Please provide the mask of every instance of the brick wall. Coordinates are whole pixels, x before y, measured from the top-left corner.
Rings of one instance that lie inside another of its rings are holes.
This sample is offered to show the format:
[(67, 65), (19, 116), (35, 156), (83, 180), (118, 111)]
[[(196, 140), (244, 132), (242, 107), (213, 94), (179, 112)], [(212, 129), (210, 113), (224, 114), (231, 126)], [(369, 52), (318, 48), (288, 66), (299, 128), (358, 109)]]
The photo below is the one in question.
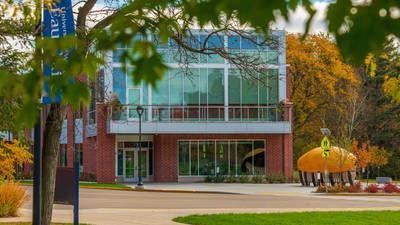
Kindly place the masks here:
[(107, 134), (106, 125), (107, 120), (106, 119), (106, 107), (102, 104), (97, 104), (97, 112), (96, 110), (97, 118), (97, 143), (96, 166), (96, 174), (98, 183), (115, 183), (115, 134)]
[(177, 144), (178, 140), (215, 139), (228, 140), (235, 139), (241, 140), (246, 139), (261, 139), (266, 141), (266, 172), (269, 173), (273, 172), (280, 173), (284, 173), (291, 181), (292, 173), (292, 138), (291, 134), (160, 134), (154, 136), (154, 144), (155, 148), (154, 155), (154, 181), (159, 182), (174, 182), (178, 181), (178, 148)]

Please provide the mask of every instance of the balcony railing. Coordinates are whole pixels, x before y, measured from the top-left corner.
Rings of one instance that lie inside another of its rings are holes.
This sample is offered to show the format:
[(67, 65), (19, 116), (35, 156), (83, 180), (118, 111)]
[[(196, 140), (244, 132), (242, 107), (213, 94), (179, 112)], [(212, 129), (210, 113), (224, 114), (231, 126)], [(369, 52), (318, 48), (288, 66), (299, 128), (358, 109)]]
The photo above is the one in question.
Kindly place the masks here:
[[(261, 121), (265, 122), (280, 121), (291, 121), (291, 106), (219, 106), (201, 105), (175, 106), (167, 105), (163, 106), (159, 105), (141, 105), (144, 109), (142, 117), (142, 121), (165, 122), (174, 122), (178, 121), (181, 122), (185, 121), (189, 122), (220, 121)], [(108, 106), (108, 119), (118, 121), (138, 121), (138, 115), (136, 109), (137, 105), (117, 105), (117, 106)]]

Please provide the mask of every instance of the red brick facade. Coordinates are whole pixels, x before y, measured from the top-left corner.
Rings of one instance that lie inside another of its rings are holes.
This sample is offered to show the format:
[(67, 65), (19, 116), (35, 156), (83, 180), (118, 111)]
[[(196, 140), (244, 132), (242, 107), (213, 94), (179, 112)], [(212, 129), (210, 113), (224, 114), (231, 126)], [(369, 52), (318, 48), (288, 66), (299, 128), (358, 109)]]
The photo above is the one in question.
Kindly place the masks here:
[(229, 140), (235, 139), (240, 140), (250, 139), (265, 140), (266, 144), (266, 172), (284, 173), (288, 177), (288, 181), (292, 179), (292, 135), (290, 134), (159, 134), (154, 136), (154, 181), (159, 182), (174, 182), (178, 181), (178, 140), (214, 139)]
[(116, 149), (115, 142), (115, 134), (107, 134), (107, 129), (106, 124), (107, 120), (106, 115), (106, 107), (102, 104), (98, 104), (97, 107), (97, 119), (96, 117), (97, 123), (97, 149), (96, 158), (91, 160), (96, 160), (96, 175), (98, 183), (115, 183), (115, 147)]
[[(292, 134), (153, 134), (153, 181), (158, 182), (178, 182), (178, 140), (264, 140), (266, 144), (266, 152), (265, 156), (266, 168), (266, 173), (284, 173), (290, 182), (293, 174), (293, 151), (292, 153), (293, 138)], [(83, 110), (83, 170), (84, 174), (95, 174), (98, 183), (112, 183), (116, 182), (116, 134), (107, 134), (107, 111), (104, 104), (97, 104), (96, 121), (97, 136), (86, 138), (87, 114), (86, 106)], [(67, 116), (68, 120), (67, 126), (68, 128), (67, 136), (68, 141), (67, 148), (67, 162), (69, 167), (73, 167), (74, 151), (74, 119), (72, 110), (68, 110)], [(287, 110), (284, 115), (286, 119), (291, 118), (291, 110)], [(290, 87), (290, 80), (288, 75), (286, 81), (288, 87)], [(287, 88), (287, 101), (289, 98), (289, 88)], [(287, 74), (289, 74), (289, 68), (287, 68)]]

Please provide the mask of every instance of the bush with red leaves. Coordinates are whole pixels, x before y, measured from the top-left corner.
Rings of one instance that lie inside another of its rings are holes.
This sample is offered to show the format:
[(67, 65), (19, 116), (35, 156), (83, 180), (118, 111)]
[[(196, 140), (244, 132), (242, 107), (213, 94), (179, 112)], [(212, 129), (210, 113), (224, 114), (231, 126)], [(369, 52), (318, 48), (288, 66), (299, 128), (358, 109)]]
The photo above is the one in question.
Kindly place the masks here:
[(372, 193), (376, 193), (382, 188), (380, 188), (375, 184), (371, 184), (363, 190), (366, 192)]
[(383, 188), (384, 192), (389, 193), (400, 192), (400, 189), (395, 185), (389, 182), (385, 184)]
[(362, 191), (361, 184), (360, 182), (357, 182), (353, 184), (354, 185), (349, 186), (347, 190), (348, 192), (357, 193)]

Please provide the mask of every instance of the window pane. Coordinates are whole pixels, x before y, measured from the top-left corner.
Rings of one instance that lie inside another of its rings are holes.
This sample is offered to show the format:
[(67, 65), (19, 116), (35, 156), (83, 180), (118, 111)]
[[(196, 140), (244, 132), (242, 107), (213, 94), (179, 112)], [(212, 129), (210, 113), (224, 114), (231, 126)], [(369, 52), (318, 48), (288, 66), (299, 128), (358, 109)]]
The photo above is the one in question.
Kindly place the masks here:
[(256, 36), (249, 36), (245, 38), (241, 38), (241, 48), (244, 49), (257, 49), (257, 48), (256, 44), (252, 43), (254, 42), (252, 41), (257, 42), (257, 40)]
[(113, 68), (113, 92), (117, 94), (121, 104), (126, 104), (126, 76), (122, 69), (118, 68)]
[(190, 69), (189, 73), (185, 74), (184, 77), (184, 105), (198, 105), (199, 103), (199, 69)]
[(247, 175), (251, 175), (253, 170), (253, 166), (252, 161), (253, 163), (253, 157), (252, 146), (253, 142), (251, 141), (238, 141), (237, 144), (237, 160), (238, 166), (237, 171), (238, 175), (242, 175), (246, 174)]
[(199, 165), (200, 175), (210, 175), (214, 176), (215, 174), (215, 146), (214, 141), (200, 141), (199, 151), (200, 153), (200, 157), (199, 161), (200, 161)]
[(230, 154), (230, 175), (236, 175), (236, 167), (237, 169), (236, 162), (237, 157), (236, 154), (236, 141), (229, 141), (229, 146), (230, 144), (229, 148)]
[(269, 104), (277, 104), (278, 102), (278, 70), (276, 69), (272, 70), (269, 70), (268, 75), (268, 91), (269, 89), (268, 98)]
[[(128, 89), (128, 104), (137, 105), (141, 104), (140, 103), (140, 89), (138, 88), (134, 88), (132, 89)], [(129, 118), (139, 118), (139, 116), (136, 109), (138, 107), (134, 106), (129, 106), (128, 109), (129, 110), (128, 114)]]
[(187, 141), (180, 141), (179, 144), (179, 175), (189, 175), (189, 142)]
[(134, 88), (132, 89), (128, 89), (128, 96), (129, 94), (128, 99), (129, 99), (128, 104), (132, 104), (139, 105), (140, 103), (140, 89), (138, 88)]
[(113, 61), (114, 63), (119, 62), (120, 62), (120, 56), (121, 56), (123, 51), (125, 50), (121, 49), (117, 49), (117, 50), (113, 52)]
[(228, 96), (229, 105), (240, 105), (240, 96), (241, 84), (240, 86), (241, 79), (239, 70), (233, 69), (229, 69), (228, 80), (229, 78), (228, 83), (229, 86), (228, 91)]
[(179, 69), (172, 69), (170, 72), (170, 96), (170, 105), (182, 105), (183, 101), (183, 95), (182, 97), (183, 92), (182, 81), (183, 76), (182, 75), (182, 71)]
[(218, 104), (223, 105), (224, 103), (224, 70), (222, 69), (208, 69), (208, 104)]
[(242, 104), (245, 105), (257, 105), (258, 103), (258, 81), (251, 78), (247, 78), (249, 79), (242, 79)]
[(199, 157), (198, 150), (198, 141), (192, 141), (190, 142), (191, 156), (191, 175), (194, 176), (198, 175), (199, 170), (198, 167), (198, 155)]
[(265, 148), (264, 141), (254, 141), (254, 153), (255, 151), (254, 158), (254, 173), (257, 174), (265, 174)]
[(228, 48), (231, 49), (240, 49), (240, 37), (238, 36), (229, 36), (228, 39)]
[(133, 68), (128, 68), (127, 71), (127, 86), (130, 87), (135, 86), (133, 82), (133, 78), (132, 74)]
[(217, 141), (216, 144), (216, 155), (217, 167), (219, 167), (220, 176), (221, 175), (229, 175), (229, 152), (228, 141)]
[(259, 104), (261, 105), (265, 105), (267, 104), (267, 100), (268, 82), (268, 78), (267, 80), (268, 74), (268, 70), (267, 72), (266, 70), (259, 74), (259, 81), (260, 79), (259, 86)]
[(157, 83), (157, 88), (153, 88), (152, 91), (152, 104), (155, 105), (169, 105), (169, 78), (168, 73), (166, 73), (161, 81)]
[(143, 82), (143, 90), (142, 88), (143, 94), (143, 100), (142, 104), (145, 105), (149, 105), (148, 100), (148, 86), (147, 84)]
[[(213, 35), (215, 36), (211, 36), (208, 40), (207, 46), (210, 48), (223, 48), (224, 46), (224, 36), (217, 36)], [(218, 54), (208, 55), (208, 63), (224, 63), (224, 59), (220, 56)]]
[(118, 159), (117, 163), (118, 165), (117, 164), (118, 169), (117, 174), (118, 176), (122, 176), (123, 174), (123, 151), (122, 149), (118, 149), (118, 157), (117, 155)]
[(269, 51), (268, 52), (268, 62), (274, 64), (278, 64), (278, 51), (275, 51), (271, 50)]
[(206, 105), (207, 103), (207, 69), (200, 69), (200, 104), (202, 105)]

